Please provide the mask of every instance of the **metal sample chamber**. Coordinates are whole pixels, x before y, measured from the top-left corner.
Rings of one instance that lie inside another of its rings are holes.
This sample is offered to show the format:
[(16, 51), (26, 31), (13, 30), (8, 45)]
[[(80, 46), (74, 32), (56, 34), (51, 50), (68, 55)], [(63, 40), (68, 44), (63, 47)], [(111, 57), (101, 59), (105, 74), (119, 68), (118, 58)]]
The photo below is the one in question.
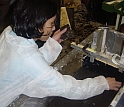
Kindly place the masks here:
[(104, 63), (119, 69), (120, 72), (123, 72), (124, 68), (124, 34), (116, 31), (115, 30), (111, 30), (107, 27), (102, 27), (100, 28), (95, 31), (79, 44), (77, 46), (75, 42), (71, 43), (71, 45), (72, 47), (83, 52), (84, 54), (89, 56), (90, 57), (90, 61), (93, 62), (94, 62), (94, 59), (98, 60)]

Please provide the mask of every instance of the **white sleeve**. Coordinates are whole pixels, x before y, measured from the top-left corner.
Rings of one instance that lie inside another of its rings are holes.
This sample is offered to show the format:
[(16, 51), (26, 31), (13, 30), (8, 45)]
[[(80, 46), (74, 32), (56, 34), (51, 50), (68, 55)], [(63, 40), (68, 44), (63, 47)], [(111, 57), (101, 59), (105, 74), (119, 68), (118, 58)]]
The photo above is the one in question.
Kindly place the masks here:
[[(77, 80), (71, 76), (67, 75), (63, 75), (61, 74), (50, 66), (44, 61), (40, 62), (40, 59), (41, 58), (34, 58), (38, 61), (39, 59), (39, 62), (36, 62), (36, 63), (32, 60), (28, 61), (26, 65), (27, 67), (30, 66), (28, 69), (30, 71), (29, 74), (30, 75), (32, 76), (34, 74), (33, 80), (29, 83), (28, 84), (23, 91), (23, 94), (25, 94), (32, 97), (36, 97), (40, 98), (48, 96), (60, 96), (71, 99), (84, 99), (100, 94), (105, 90), (108, 90), (109, 88), (108, 82), (106, 80), (103, 76), (99, 76), (94, 78), (89, 78), (82, 80)], [(30, 65), (33, 63), (33, 66)]]
[(56, 41), (50, 37), (49, 38), (43, 46), (44, 47), (39, 48), (39, 50), (43, 55), (48, 64), (50, 65), (56, 60), (62, 49), (62, 46)]

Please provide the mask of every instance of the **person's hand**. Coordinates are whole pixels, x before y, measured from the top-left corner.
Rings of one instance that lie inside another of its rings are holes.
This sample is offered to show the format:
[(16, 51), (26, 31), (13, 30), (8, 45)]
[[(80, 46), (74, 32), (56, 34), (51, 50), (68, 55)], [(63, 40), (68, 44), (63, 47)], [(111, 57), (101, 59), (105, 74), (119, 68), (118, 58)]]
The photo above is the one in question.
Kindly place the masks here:
[(67, 28), (65, 28), (65, 30), (64, 28), (61, 32), (60, 29), (55, 32), (52, 37), (52, 38), (58, 42), (59, 43), (60, 43), (65, 40), (61, 39), (61, 35), (66, 32)]
[(121, 86), (122, 83), (115, 80), (115, 78), (107, 77), (106, 79), (108, 82), (110, 90), (113, 90), (118, 91)]

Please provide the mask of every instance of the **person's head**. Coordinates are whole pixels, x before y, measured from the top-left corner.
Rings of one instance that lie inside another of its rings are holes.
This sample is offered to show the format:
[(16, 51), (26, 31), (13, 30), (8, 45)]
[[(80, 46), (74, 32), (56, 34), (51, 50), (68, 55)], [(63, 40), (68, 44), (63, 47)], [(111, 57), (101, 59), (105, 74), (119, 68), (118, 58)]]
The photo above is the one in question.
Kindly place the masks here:
[(43, 35), (50, 36), (55, 29), (55, 24), (57, 11), (57, 7), (55, 3), (50, 0), (19, 0), (13, 11), (13, 13), (11, 17), (11, 22), (10, 24), (14, 32), (19, 36), (21, 36), (29, 39), (31, 38), (36, 39), (34, 38), (39, 38)]

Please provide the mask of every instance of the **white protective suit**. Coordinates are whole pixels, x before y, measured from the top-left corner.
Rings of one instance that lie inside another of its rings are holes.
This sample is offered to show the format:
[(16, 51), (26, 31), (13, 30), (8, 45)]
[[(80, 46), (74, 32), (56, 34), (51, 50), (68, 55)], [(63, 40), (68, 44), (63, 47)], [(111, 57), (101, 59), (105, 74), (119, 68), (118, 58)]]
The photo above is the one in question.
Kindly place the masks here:
[(54, 61), (55, 61), (60, 52), (62, 48), (61, 46), (58, 42), (51, 38), (48, 39), (44, 45), (44, 46), (38, 49), (38, 47), (36, 43), (35, 43), (33, 39), (26, 39), (22, 37), (17, 36), (12, 30), (10, 26), (8, 26), (3, 32), (0, 37), (0, 107), (5, 107), (21, 94), (25, 94), (31, 97), (36, 97), (40, 98), (48, 96), (60, 96), (65, 97), (71, 99), (85, 99), (102, 93), (104, 90), (108, 90), (109, 88), (108, 82), (106, 80), (103, 76), (101, 76), (93, 78), (89, 78), (82, 80), (77, 80), (71, 76), (67, 75), (63, 75), (54, 69), (49, 65)]

